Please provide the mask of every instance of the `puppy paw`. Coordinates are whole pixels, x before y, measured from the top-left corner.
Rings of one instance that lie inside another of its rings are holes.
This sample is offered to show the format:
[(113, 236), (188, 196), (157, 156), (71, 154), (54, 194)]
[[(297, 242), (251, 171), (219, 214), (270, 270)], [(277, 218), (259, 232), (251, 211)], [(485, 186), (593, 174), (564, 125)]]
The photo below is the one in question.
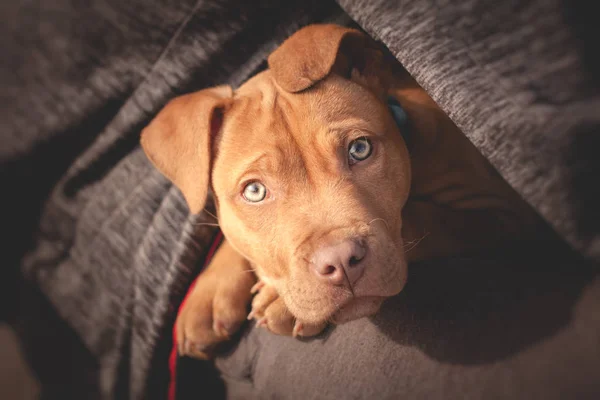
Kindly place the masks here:
[(298, 337), (310, 337), (315, 336), (325, 329), (327, 323), (317, 324), (309, 324), (295, 318), (290, 312), (282, 299), (274, 288), (260, 281), (252, 288), (251, 292), (256, 294), (252, 301), (252, 310), (248, 315), (248, 319), (255, 319), (258, 327), (264, 328), (275, 334)]
[(250, 270), (246, 260), (232, 251), (227, 244), (223, 243), (207, 268), (196, 280), (196, 284), (186, 301), (176, 320), (177, 342), (179, 354), (202, 359), (210, 359), (215, 355), (218, 345), (230, 339), (240, 328), (246, 319), (247, 309), (251, 299), (250, 290), (256, 280), (255, 276)]

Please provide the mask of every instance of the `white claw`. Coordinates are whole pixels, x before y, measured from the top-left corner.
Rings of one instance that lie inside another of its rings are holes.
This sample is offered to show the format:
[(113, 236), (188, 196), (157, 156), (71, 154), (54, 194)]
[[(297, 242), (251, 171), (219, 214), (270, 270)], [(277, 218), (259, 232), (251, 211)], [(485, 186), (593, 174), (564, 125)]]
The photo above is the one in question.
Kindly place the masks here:
[(258, 281), (257, 283), (252, 286), (250, 293), (252, 294), (256, 293), (260, 290), (265, 286), (265, 283), (262, 281)]
[(266, 328), (267, 326), (267, 318), (265, 317), (263, 317), (259, 319), (256, 324), (257, 324), (258, 327), (262, 327)]
[(302, 323), (297, 321), (296, 321), (294, 325), (293, 331), (292, 333), (293, 337), (295, 337), (302, 336), (303, 328), (304, 328)]

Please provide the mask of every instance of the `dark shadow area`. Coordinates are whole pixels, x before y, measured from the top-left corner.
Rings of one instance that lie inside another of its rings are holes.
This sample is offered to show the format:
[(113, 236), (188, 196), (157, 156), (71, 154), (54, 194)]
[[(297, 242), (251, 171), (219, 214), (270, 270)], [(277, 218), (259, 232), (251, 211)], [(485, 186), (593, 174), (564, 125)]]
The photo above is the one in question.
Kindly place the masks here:
[(199, 360), (187, 357), (179, 357), (177, 360), (177, 377), (176, 396), (177, 400), (220, 399), (226, 398), (226, 391), (225, 384), (221, 378), (220, 373), (214, 366), (213, 361)]
[[(600, 202), (600, 188), (591, 182), (597, 182), (600, 175), (600, 161), (596, 150), (600, 148), (600, 124), (596, 122), (588, 122), (584, 120), (569, 133), (568, 137), (570, 141), (565, 152), (566, 165), (570, 167), (568, 178), (571, 184), (573, 207), (576, 212), (577, 227), (586, 240), (592, 240), (600, 236), (600, 212), (597, 207)], [(600, 95), (600, 54), (598, 43), (600, 36), (600, 25), (597, 20), (597, 5), (593, 2), (582, 0), (562, 0), (562, 4), (564, 19), (574, 37), (579, 48), (583, 65), (583, 72), (589, 85), (587, 94), (598, 99)]]
[(564, 20), (568, 24), (580, 47), (585, 68), (588, 75), (596, 90), (600, 89), (600, 52), (598, 49), (598, 41), (600, 37), (600, 24), (598, 24), (597, 9), (597, 4), (591, 1), (585, 0), (562, 0), (562, 5), (564, 13)]
[(535, 243), (523, 243), (507, 252), (489, 253), (483, 256), (434, 261), (410, 266), (408, 284), (400, 295), (386, 302), (382, 310), (373, 320), (382, 332), (398, 343), (417, 347), (430, 357), (445, 363), (469, 365), (491, 363), (507, 358), (552, 335), (567, 325), (571, 320), (573, 308), (585, 286), (591, 282), (597, 271), (556, 238), (544, 238)]
[(42, 400), (69, 399), (100, 399), (100, 393), (98, 383), (99, 366), (95, 356), (90, 353), (76, 333), (65, 322), (61, 320), (52, 306), (36, 288), (28, 286), (21, 291), (19, 309), (20, 313), (13, 326), (23, 344), (23, 352), (29, 364), (40, 382)]
[[(600, 146), (600, 124), (582, 123), (570, 134), (571, 142), (566, 155), (568, 165), (574, 167), (570, 172), (575, 204), (577, 223), (582, 233), (589, 238), (600, 235), (600, 213), (597, 207), (600, 201), (600, 190), (597, 186), (590, 183), (597, 181), (600, 171), (600, 162), (596, 151)], [(598, 38), (600, 38), (600, 25), (597, 20), (596, 5), (592, 2), (584, 0), (562, 0), (564, 18), (576, 40), (579, 46), (585, 72), (590, 84), (589, 90), (598, 97), (600, 87), (600, 51), (598, 51)]]
[(597, 153), (600, 148), (600, 124), (586, 123), (576, 126), (569, 136), (571, 142), (565, 154), (566, 163), (569, 167), (569, 179), (573, 193), (573, 208), (576, 212), (576, 221), (580, 232), (587, 238), (592, 239), (600, 235), (600, 194), (600, 187), (597, 183), (600, 179), (600, 158)]

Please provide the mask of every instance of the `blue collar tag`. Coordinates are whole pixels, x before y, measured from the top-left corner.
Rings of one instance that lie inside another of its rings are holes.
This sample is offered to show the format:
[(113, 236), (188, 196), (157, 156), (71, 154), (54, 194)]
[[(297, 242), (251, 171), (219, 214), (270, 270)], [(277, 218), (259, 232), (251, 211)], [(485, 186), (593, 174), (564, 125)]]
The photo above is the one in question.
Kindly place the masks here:
[(411, 139), (410, 130), (410, 125), (409, 121), (408, 116), (405, 111), (397, 100), (393, 96), (389, 96), (387, 100), (387, 104), (390, 111), (405, 141), (407, 146), (410, 150)]

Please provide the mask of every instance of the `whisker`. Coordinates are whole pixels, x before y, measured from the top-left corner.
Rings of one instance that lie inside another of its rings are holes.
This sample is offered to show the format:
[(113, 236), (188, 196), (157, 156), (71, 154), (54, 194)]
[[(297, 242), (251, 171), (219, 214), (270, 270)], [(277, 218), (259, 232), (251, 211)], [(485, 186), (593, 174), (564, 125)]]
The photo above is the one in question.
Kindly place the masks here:
[(217, 223), (199, 222), (192, 222), (191, 224), (195, 226), (206, 226), (219, 227), (221, 226)]
[(214, 214), (211, 212), (207, 210), (209, 209), (204, 208), (203, 211), (204, 211), (209, 215), (216, 219), (217, 221), (218, 219), (218, 217)]
[(388, 223), (385, 219), (381, 218), (376, 218), (367, 223), (367, 225), (371, 225), (373, 223), (377, 221), (382, 221), (385, 225), (388, 231), (390, 230), (389, 224)]
[(404, 247), (405, 248), (408, 246), (410, 246), (410, 248), (404, 251), (407, 253), (412, 250), (418, 245), (419, 245), (422, 240), (429, 235), (429, 232), (427, 232), (420, 238), (416, 240), (414, 240), (406, 244)]

